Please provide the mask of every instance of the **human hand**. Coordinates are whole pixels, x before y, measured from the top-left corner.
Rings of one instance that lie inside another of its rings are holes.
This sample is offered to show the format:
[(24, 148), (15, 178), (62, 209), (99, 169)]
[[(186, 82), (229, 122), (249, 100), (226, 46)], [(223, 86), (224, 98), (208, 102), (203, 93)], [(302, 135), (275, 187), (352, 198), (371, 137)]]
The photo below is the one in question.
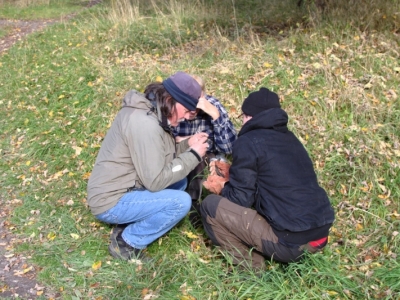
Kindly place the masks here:
[(225, 184), (228, 180), (218, 175), (210, 175), (204, 183), (203, 181), (203, 186), (212, 193), (219, 195), (221, 192)]
[(212, 117), (213, 120), (216, 120), (220, 115), (219, 110), (204, 97), (200, 97), (197, 105), (196, 108), (200, 109)]
[(188, 144), (190, 147), (194, 144), (198, 142), (202, 141), (203, 143), (207, 141), (208, 137), (208, 134), (204, 132), (200, 132), (193, 135), (189, 138)]
[(204, 133), (199, 133), (194, 135), (189, 139), (188, 143), (191, 149), (195, 151), (200, 155), (198, 156), (204, 157), (209, 146), (209, 145), (207, 142), (208, 134)]

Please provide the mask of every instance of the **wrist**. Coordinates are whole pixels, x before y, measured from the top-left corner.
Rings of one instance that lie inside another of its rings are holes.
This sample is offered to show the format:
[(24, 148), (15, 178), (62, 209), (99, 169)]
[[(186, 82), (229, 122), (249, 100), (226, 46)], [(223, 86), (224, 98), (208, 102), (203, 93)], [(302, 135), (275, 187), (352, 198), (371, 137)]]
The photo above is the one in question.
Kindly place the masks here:
[(202, 158), (201, 157), (195, 150), (191, 148), (189, 151), (190, 152), (195, 155), (199, 162), (201, 162)]
[(210, 114), (210, 115), (214, 121), (218, 119), (220, 116), (220, 114), (218, 110), (214, 111)]

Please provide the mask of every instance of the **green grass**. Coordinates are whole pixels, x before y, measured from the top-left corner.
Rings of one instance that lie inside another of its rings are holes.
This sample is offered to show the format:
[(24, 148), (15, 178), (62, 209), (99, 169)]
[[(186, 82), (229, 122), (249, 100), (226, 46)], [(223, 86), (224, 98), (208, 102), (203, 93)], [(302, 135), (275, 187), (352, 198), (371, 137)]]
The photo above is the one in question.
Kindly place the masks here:
[(78, 0), (74, 1), (70, 0), (41, 0), (37, 1), (21, 0), (14, 1), (0, 0), (0, 18), (9, 19), (27, 20), (50, 19), (59, 18), (66, 15), (77, 11), (83, 8), (88, 2), (83, 0)]
[[(58, 24), (17, 44), (0, 57), (0, 178), (2, 206), (11, 207), (10, 226), (19, 241), (16, 250), (32, 256), (32, 263), (41, 268), (38, 277), (40, 283), (59, 293), (63, 299), (141, 299), (155, 295), (162, 299), (394, 299), (400, 296), (399, 275), (400, 174), (399, 87), (399, 2), (387, 0), (382, 2), (378, 14), (375, 1), (368, 1), (360, 11), (376, 12), (351, 19), (353, 7), (332, 3), (324, 16), (312, 6), (296, 7), (296, 1), (277, 1), (276, 5), (265, 5), (264, 1), (253, 1), (248, 5), (243, 1), (169, 1), (132, 1), (107, 2), (80, 13), (72, 20)], [(232, 268), (230, 259), (206, 243), (206, 236), (202, 230), (194, 231), (186, 218), (170, 232), (147, 248), (155, 263), (141, 266), (112, 259), (107, 249), (111, 227), (96, 220), (86, 205), (86, 184), (102, 140), (120, 106), (123, 95), (131, 88), (141, 90), (160, 75), (163, 79), (180, 69), (205, 77), (208, 92), (222, 100), (238, 128), (241, 103), (248, 93), (262, 86), (269, 87), (281, 96), (282, 106), (289, 114), (289, 126), (301, 140), (313, 159), (320, 184), (327, 190), (336, 212), (336, 220), (331, 231), (329, 245), (322, 253), (309, 257), (302, 263), (286, 265), (273, 262), (268, 264), (268, 271), (259, 278), (252, 272)], [(28, 7), (33, 18), (44, 18), (36, 8)], [(45, 10), (51, 12), (51, 6), (62, 2), (50, 2)], [(0, 17), (14, 18), (19, 16), (8, 14)], [(190, 238), (189, 231), (198, 236)]]
[(0, 28), (0, 38), (2, 38), (7, 35), (12, 31), (12, 28), (8, 26), (7, 26)]

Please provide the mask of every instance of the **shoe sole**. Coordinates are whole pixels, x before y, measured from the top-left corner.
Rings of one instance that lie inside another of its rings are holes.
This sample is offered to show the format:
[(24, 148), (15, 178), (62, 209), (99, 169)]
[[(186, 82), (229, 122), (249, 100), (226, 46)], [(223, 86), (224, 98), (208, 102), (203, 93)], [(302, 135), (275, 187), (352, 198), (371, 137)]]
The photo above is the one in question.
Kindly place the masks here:
[(124, 230), (124, 228), (120, 227), (117, 224), (112, 230), (110, 238), (110, 243), (108, 249), (109, 249), (109, 253), (115, 258), (127, 261), (129, 258), (123, 256), (120, 252), (118, 243), (116, 237), (117, 239), (118, 234)]
[(150, 263), (152, 260), (153, 259), (147, 256), (146, 256), (142, 253), (136, 257), (127, 258), (123, 256), (117, 251), (115, 249), (111, 243), (108, 248), (111, 256), (117, 259), (120, 259), (126, 261), (132, 261), (141, 264), (146, 263)]
[(127, 261), (133, 260), (131, 261), (137, 261), (141, 263), (150, 262), (152, 258), (147, 257), (144, 253), (140, 252), (140, 254), (136, 256), (135, 254), (131, 255), (130, 256), (129, 258), (122, 255), (119, 250), (119, 246), (117, 241), (116, 238), (119, 232), (123, 230), (123, 228), (115, 233), (117, 234), (112, 233), (111, 238), (111, 242), (108, 247), (110, 255), (115, 258)]
[(119, 251), (116, 250), (114, 246), (113, 248), (112, 242), (108, 247), (110, 255), (117, 259), (125, 260), (125, 261), (129, 260), (129, 259), (122, 256), (119, 252)]

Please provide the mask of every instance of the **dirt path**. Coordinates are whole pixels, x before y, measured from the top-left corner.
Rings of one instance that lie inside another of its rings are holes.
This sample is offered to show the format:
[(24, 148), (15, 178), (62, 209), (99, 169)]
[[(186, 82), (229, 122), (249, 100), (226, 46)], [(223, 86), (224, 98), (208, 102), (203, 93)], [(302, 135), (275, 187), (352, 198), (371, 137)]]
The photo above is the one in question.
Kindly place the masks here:
[[(26, 20), (8, 20), (0, 19), (0, 28), (6, 28), (11, 29), (11, 33), (1, 38), (0, 39), (0, 54), (7, 50), (16, 43), (21, 40), (27, 35), (34, 32), (42, 30), (46, 27), (57, 22), (68, 20), (74, 17), (78, 13), (73, 13), (63, 17), (62, 19), (42, 20), (24, 21)], [(89, 0), (85, 5), (84, 9), (89, 8), (101, 2), (101, 0)]]
[(48, 299), (52, 298), (56, 299), (60, 296), (53, 291), (47, 290), (36, 281), (36, 273), (37, 269), (29, 263), (29, 257), (14, 252), (14, 250), (18, 243), (22, 242), (16, 235), (12, 234), (13, 226), (5, 219), (9, 214), (11, 207), (1, 199), (0, 226), (0, 299), (14, 299), (12, 298), (25, 299), (37, 299), (39, 295), (44, 295)]
[[(24, 255), (16, 253), (14, 250), (18, 243), (25, 242), (13, 233), (14, 226), (8, 222), (8, 218), (11, 214), (14, 204), (4, 199), (0, 198), (0, 291), (0, 299), (23, 299), (25, 300), (36, 299), (40, 296), (50, 299), (60, 299), (60, 294), (55, 291), (47, 289), (39, 284), (36, 280), (37, 267), (29, 263), (29, 256), (25, 257)], [(77, 13), (66, 16), (61, 20), (37, 20), (33, 21), (17, 20), (0, 20), (0, 28), (4, 28), (11, 29), (9, 34), (0, 39), (0, 55), (5, 52), (16, 43), (20, 41), (26, 36), (31, 33), (42, 30), (48, 26), (57, 22), (64, 21), (73, 18)], [(101, 2), (101, 0), (90, 0), (84, 8), (88, 8)]]
[(11, 33), (4, 37), (0, 39), (0, 53), (1, 53), (9, 49), (13, 45), (17, 42), (22, 40), (25, 36), (33, 32), (38, 31), (43, 29), (47, 26), (53, 24), (57, 22), (56, 20), (34, 21), (12, 20), (0, 20), (0, 28), (11, 28)]

